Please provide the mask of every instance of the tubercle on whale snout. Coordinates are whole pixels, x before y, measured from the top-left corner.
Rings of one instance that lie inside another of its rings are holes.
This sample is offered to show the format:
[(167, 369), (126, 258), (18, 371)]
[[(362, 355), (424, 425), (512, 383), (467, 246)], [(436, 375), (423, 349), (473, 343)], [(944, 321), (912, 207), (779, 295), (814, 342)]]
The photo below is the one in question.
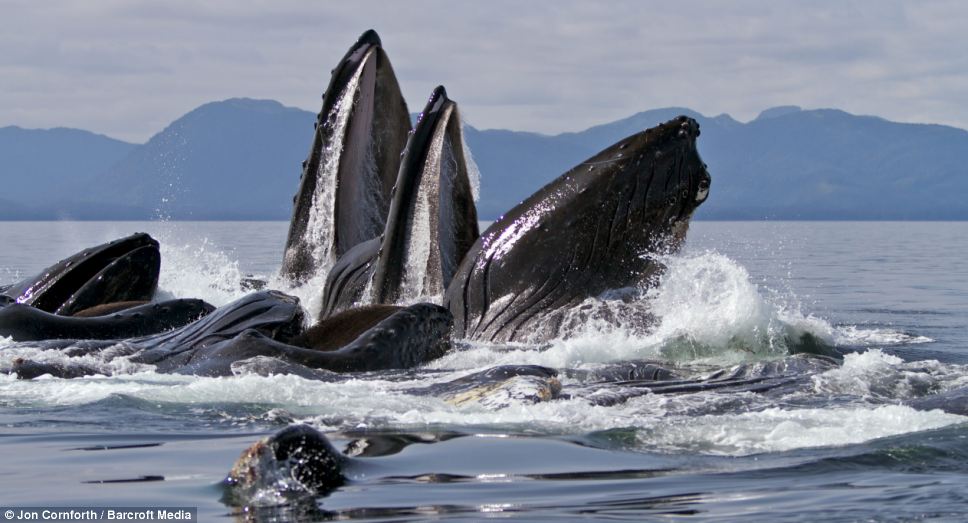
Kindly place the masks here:
[[(673, 224), (680, 221), (687, 221), (696, 208), (707, 199), (711, 179), (706, 166), (697, 152), (696, 139), (700, 134), (700, 125), (693, 119), (683, 115), (672, 120), (631, 136), (617, 144), (617, 151), (630, 151), (635, 158), (615, 176), (626, 177), (619, 185), (636, 187), (630, 192), (628, 205), (633, 213), (642, 217), (643, 221)], [(645, 187), (640, 190), (639, 185), (644, 183)]]

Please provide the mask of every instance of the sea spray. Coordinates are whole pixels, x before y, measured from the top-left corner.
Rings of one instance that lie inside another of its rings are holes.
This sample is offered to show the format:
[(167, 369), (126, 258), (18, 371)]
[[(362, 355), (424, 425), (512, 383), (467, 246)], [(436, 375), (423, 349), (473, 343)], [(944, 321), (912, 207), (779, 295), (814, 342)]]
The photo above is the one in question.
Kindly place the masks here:
[(426, 276), (431, 269), (429, 265), (431, 258), (431, 224), (434, 219), (431, 215), (433, 208), (429, 200), (429, 196), (434, 189), (428, 186), (437, 184), (436, 174), (428, 171), (421, 179), (420, 186), (415, 194), (416, 199), (413, 212), (410, 218), (410, 228), (407, 240), (404, 258), (404, 269), (399, 302), (409, 302), (423, 295)]
[(217, 307), (231, 302), (241, 297), (249, 291), (243, 287), (242, 282), (245, 275), (240, 269), (238, 261), (232, 259), (204, 237), (196, 243), (177, 243), (173, 241), (161, 241), (162, 268), (159, 280), (159, 290), (154, 299), (159, 300), (177, 298), (199, 298)]
[(847, 336), (857, 340), (865, 336), (882, 343), (898, 333), (885, 329), (862, 329), (853, 326), (837, 327), (823, 319), (803, 312), (794, 297), (767, 292), (754, 282), (746, 269), (730, 258), (714, 250), (661, 258), (667, 268), (653, 287), (615, 290), (598, 297), (588, 299), (567, 311), (559, 338), (539, 347), (527, 344), (494, 345), (473, 342), (458, 353), (450, 354), (431, 365), (437, 368), (470, 368), (488, 365), (515, 364), (535, 364), (559, 368), (626, 360), (647, 359), (678, 363), (726, 365), (747, 361), (782, 358), (800, 349), (804, 335), (831, 345)]
[(355, 72), (337, 101), (325, 124), (333, 129), (329, 140), (323, 146), (322, 160), (316, 173), (309, 173), (316, 176), (317, 182), (305, 232), (302, 241), (312, 247), (311, 254), (315, 262), (317, 274), (327, 274), (335, 261), (333, 252), (335, 238), (334, 231), (335, 223), (334, 219), (338, 172), (343, 151), (346, 129), (354, 102), (358, 83), (363, 69), (361, 65)]
[(790, 322), (785, 321), (785, 307), (767, 301), (744, 267), (713, 250), (688, 256), (665, 256), (661, 259), (667, 267), (658, 286), (648, 291), (644, 301), (649, 304), (659, 321), (651, 336), (653, 343), (661, 344), (661, 352), (666, 358), (674, 360), (702, 360), (724, 363), (740, 360), (781, 357), (789, 353), (787, 341), (796, 329)]
[(463, 149), (462, 151), (467, 170), (467, 174), (470, 185), (473, 198), (475, 202), (479, 201), (481, 177), (479, 168), (474, 159), (474, 157), (465, 137), (466, 133), (465, 127), (468, 125), (463, 117), (462, 113), (458, 113), (461, 118), (459, 129), (460, 129), (460, 139)]

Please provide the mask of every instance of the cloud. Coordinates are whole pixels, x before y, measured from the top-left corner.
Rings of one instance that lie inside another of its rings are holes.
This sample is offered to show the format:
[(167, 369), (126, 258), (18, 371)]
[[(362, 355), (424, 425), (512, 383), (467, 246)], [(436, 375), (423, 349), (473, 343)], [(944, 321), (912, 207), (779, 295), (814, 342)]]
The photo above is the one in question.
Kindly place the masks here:
[(412, 109), (417, 111), (434, 86), (444, 84), (474, 125), (552, 133), (580, 129), (655, 107), (686, 106), (707, 114), (729, 113), (740, 119), (750, 119), (767, 107), (784, 104), (837, 108), (904, 121), (939, 122), (968, 127), (968, 37), (968, 4), (947, 1), (901, 2), (812, 1), (656, 2), (621, 0), (602, 4), (574, 0), (463, 2), (412, 0), (407, 2), (189, 1), (150, 2), (106, 1), (6, 2), (0, 26), (0, 123), (32, 127), (73, 126), (139, 142), (203, 102), (240, 96), (267, 98), (315, 111), (332, 67), (363, 29), (379, 30)]

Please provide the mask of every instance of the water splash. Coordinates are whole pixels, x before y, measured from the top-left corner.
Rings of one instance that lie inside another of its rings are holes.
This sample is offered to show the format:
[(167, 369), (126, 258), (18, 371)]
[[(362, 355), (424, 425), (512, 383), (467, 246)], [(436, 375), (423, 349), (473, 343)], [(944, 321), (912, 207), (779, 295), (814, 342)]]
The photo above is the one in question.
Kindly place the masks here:
[(188, 153), (188, 149), (191, 145), (189, 139), (184, 135), (182, 127), (183, 123), (176, 122), (162, 135), (168, 142), (155, 161), (161, 168), (161, 172), (164, 178), (159, 189), (159, 201), (154, 210), (155, 220), (163, 222), (169, 222), (174, 214), (178, 213), (177, 204), (179, 196), (186, 193), (182, 178), (183, 167)]
[(768, 302), (745, 269), (729, 258), (712, 250), (688, 256), (662, 257), (667, 269), (658, 286), (648, 292), (646, 298), (660, 322), (651, 336), (665, 358), (676, 360), (697, 360), (718, 363), (781, 357), (790, 353), (791, 344), (806, 332), (828, 341), (826, 321), (800, 313), (798, 304)]
[(480, 180), (481, 176), (479, 168), (475, 161), (471, 150), (465, 138), (465, 130), (466, 122), (458, 111), (460, 119), (459, 129), (463, 155), (466, 165), (468, 180), (470, 184), (472, 195), (475, 202), (479, 202), (480, 188)]
[(448, 355), (438, 365), (449, 366), (528, 363), (560, 368), (615, 361), (641, 359), (726, 365), (740, 362), (785, 357), (805, 333), (827, 342), (833, 329), (825, 320), (800, 313), (796, 304), (773, 302), (764, 297), (745, 269), (729, 258), (715, 251), (695, 254), (662, 257), (666, 270), (655, 287), (621, 289), (587, 300), (567, 311), (560, 336), (536, 352), (533, 346), (515, 345), (498, 347), (476, 344), (459, 355)]
[[(69, 366), (78, 365), (95, 370), (98, 374), (96, 378), (102, 380), (111, 380), (108, 375), (130, 375), (149, 372), (153, 374), (154, 367), (150, 365), (131, 363), (126, 356), (118, 356), (130, 353), (122, 343), (106, 348), (102, 351), (76, 356), (69, 356), (60, 350), (46, 350), (29, 343), (17, 343), (7, 338), (0, 338), (0, 369), (9, 370), (14, 366), (16, 360), (21, 359), (48, 364)], [(43, 406), (71, 404), (82, 404), (103, 399), (99, 391), (80, 384), (73, 386), (74, 380), (53, 378), (48, 375), (39, 377), (32, 381), (17, 381), (15, 376), (0, 374), (12, 382), (11, 388), (4, 388), (0, 394), (0, 403), (13, 404), (21, 406)], [(30, 386), (32, 382), (44, 383), (40, 386)]]
[[(648, 394), (614, 406), (594, 406), (579, 397), (536, 403), (502, 395), (497, 403), (484, 401), (451, 404), (438, 398), (407, 394), (409, 388), (443, 382), (462, 375), (458, 372), (412, 376), (411, 380), (349, 379), (333, 383), (306, 380), (295, 376), (271, 376), (242, 375), (230, 378), (206, 378), (137, 371), (124, 376), (18, 381), (9, 376), (0, 376), (0, 404), (22, 407), (85, 405), (121, 395), (158, 404), (195, 405), (200, 416), (234, 417), (243, 422), (251, 419), (252, 405), (264, 405), (265, 410), (283, 410), (293, 417), (330, 430), (441, 425), (520, 427), (536, 434), (573, 434), (634, 428), (637, 439), (631, 447), (648, 451), (683, 452), (719, 455), (743, 455), (812, 447), (849, 445), (887, 436), (932, 429), (964, 422), (967, 418), (938, 411), (923, 412), (901, 405), (870, 405), (860, 401), (838, 407), (798, 408), (776, 405), (777, 398), (725, 396), (707, 392), (669, 396)], [(696, 415), (699, 406), (712, 413)]]
[(409, 221), (409, 230), (407, 234), (407, 243), (403, 266), (404, 270), (400, 293), (400, 302), (407, 302), (423, 295), (431, 258), (431, 231), (433, 218), (431, 215), (433, 208), (428, 196), (437, 192), (430, 185), (437, 183), (436, 173), (426, 172), (421, 178), (420, 186), (416, 192), (416, 199), (412, 216)]
[(316, 177), (317, 181), (305, 230), (299, 242), (303, 247), (307, 246), (317, 272), (309, 278), (317, 284), (325, 282), (325, 276), (335, 262), (334, 248), (335, 234), (335, 203), (338, 180), (338, 173), (343, 153), (345, 136), (350, 115), (355, 102), (357, 89), (364, 65), (367, 60), (365, 56), (337, 100), (323, 125), (334, 130), (322, 145), (321, 160), (315, 173), (306, 173)]
[[(747, 271), (732, 260), (713, 251), (663, 259), (668, 269), (653, 290), (625, 289), (583, 303), (573, 311), (577, 320), (570, 334), (541, 347), (518, 344), (495, 346), (476, 344), (454, 352), (429, 367), (447, 372), (416, 371), (386, 379), (371, 376), (332, 383), (314, 382), (293, 376), (209, 378), (161, 375), (117, 357), (105, 369), (119, 375), (68, 380), (46, 378), (28, 382), (0, 374), (0, 404), (12, 406), (84, 405), (120, 395), (160, 403), (197, 406), (200, 412), (214, 412), (246, 422), (254, 408), (281, 409), (328, 428), (425, 426), (431, 424), (521, 426), (538, 433), (567, 434), (634, 428), (636, 449), (735, 455), (857, 443), (875, 438), (965, 422), (963, 417), (882, 404), (968, 387), (968, 367), (928, 361), (908, 362), (878, 350), (845, 356), (843, 366), (814, 376), (811, 389), (783, 398), (745, 394), (698, 393), (669, 396), (650, 394), (613, 406), (591, 406), (579, 397), (533, 404), (504, 399), (496, 406), (483, 401), (454, 406), (438, 398), (410, 395), (405, 389), (423, 387), (462, 376), (469, 371), (504, 363), (535, 363), (558, 367), (590, 366), (602, 362), (652, 358), (688, 364), (768, 359), (784, 356), (791, 334), (809, 333), (825, 340), (859, 340), (855, 344), (917, 343), (916, 337), (882, 328), (866, 329), (855, 326), (833, 326), (825, 320), (801, 313), (794, 297), (779, 298), (753, 282)], [(187, 246), (163, 240), (162, 289), (180, 297), (202, 296), (214, 303), (223, 303), (247, 292), (241, 289), (239, 265), (228, 255), (204, 240)], [(0, 368), (8, 368), (16, 356), (47, 362), (65, 361), (62, 353), (14, 345), (9, 339), (0, 338)], [(827, 402), (832, 396), (837, 406), (791, 409), (789, 399)], [(97, 356), (87, 356), (70, 362), (99, 364)], [(322, 289), (302, 288), (314, 298)]]
[(968, 366), (943, 364), (935, 360), (908, 362), (877, 349), (858, 353), (846, 354), (842, 366), (813, 377), (814, 385), (817, 393), (841, 396), (848, 395), (882, 401), (893, 401), (921, 397), (968, 386)]
[(851, 346), (885, 346), (930, 343), (936, 341), (930, 337), (902, 332), (888, 328), (861, 328), (854, 325), (846, 325), (838, 328), (831, 334), (836, 345)]
[(855, 326), (836, 327), (822, 318), (803, 313), (795, 295), (774, 293), (754, 283), (747, 270), (730, 258), (713, 251), (661, 257), (666, 269), (656, 285), (647, 289), (635, 288), (621, 289), (587, 300), (567, 311), (560, 336), (536, 350), (534, 345), (516, 344), (496, 346), (472, 342), (464, 351), (447, 355), (433, 366), (440, 368), (469, 368), (489, 365), (534, 364), (560, 368), (624, 360), (647, 359), (681, 363), (727, 365), (743, 362), (782, 358), (811, 344), (834, 346), (849, 340), (849, 346), (881, 346), (888, 343), (926, 343), (930, 338), (915, 337), (885, 328), (867, 329)]
[(217, 306), (229, 303), (250, 292), (242, 286), (243, 275), (238, 262), (212, 244), (206, 237), (199, 242), (178, 244), (172, 241), (161, 241), (162, 268), (159, 280), (159, 288), (154, 300), (178, 298), (198, 298)]

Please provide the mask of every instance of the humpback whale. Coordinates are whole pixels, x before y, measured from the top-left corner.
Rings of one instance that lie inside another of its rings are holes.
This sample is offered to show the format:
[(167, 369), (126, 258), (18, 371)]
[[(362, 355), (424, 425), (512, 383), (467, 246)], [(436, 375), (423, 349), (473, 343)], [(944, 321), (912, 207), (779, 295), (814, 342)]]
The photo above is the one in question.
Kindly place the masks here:
[[(228, 500), (240, 505), (244, 504), (266, 486), (268, 481), (273, 481), (292, 489), (291, 495), (315, 495), (329, 492), (347, 483), (343, 471), (350, 459), (337, 451), (323, 434), (308, 425), (293, 425), (268, 438), (259, 441), (246, 449), (237, 461), (225, 480)], [(279, 479), (280, 471), (284, 472), (285, 477)]]
[(400, 156), (411, 128), (408, 110), (389, 60), (376, 33), (372, 30), (364, 33), (348, 51), (333, 71), (330, 82), (325, 92), (308, 158), (303, 163), (303, 170), (294, 205), (280, 274), (294, 282), (304, 282), (321, 271), (328, 270), (334, 260), (359, 243), (378, 236), (383, 230), (389, 204), (389, 195), (398, 171)]
[(232, 376), (235, 364), (258, 357), (271, 358), (285, 365), (276, 368), (273, 373), (311, 376), (310, 370), (322, 370), (341, 373), (350, 372), (365, 372), (412, 368), (442, 356), (450, 347), (449, 332), (452, 325), (452, 318), (447, 309), (431, 304), (423, 303), (401, 308), (367, 329), (353, 341), (334, 350), (318, 350), (312, 347), (301, 347), (274, 339), (253, 329), (244, 331), (231, 339), (208, 345), (198, 346), (188, 355), (156, 361), (157, 371), (208, 376)]
[[(572, 373), (589, 373), (587, 382), (563, 386), (556, 379), (557, 371), (533, 365), (500, 366), (421, 389), (405, 391), (410, 394), (435, 396), (457, 405), (472, 401), (501, 409), (501, 401), (517, 380), (535, 380), (534, 396), (514, 399), (537, 402), (559, 399), (584, 400), (590, 405), (615, 405), (643, 395), (692, 393), (705, 390), (786, 395), (795, 390), (813, 390), (815, 375), (837, 367), (838, 361), (824, 356), (794, 355), (777, 361), (745, 363), (696, 379), (687, 379), (677, 376), (674, 371), (641, 362), (625, 362), (601, 369), (572, 369)], [(254, 443), (243, 452), (230, 469), (223, 483), (227, 491), (227, 501), (234, 505), (248, 505), (268, 490), (289, 498), (311, 498), (325, 495), (354, 481), (353, 477), (388, 474), (378, 466), (369, 467), (372, 458), (351, 457), (342, 453), (331, 443), (326, 435), (310, 425), (296, 423)], [(961, 388), (905, 402), (917, 410), (941, 409), (946, 412), (963, 415), (968, 411), (968, 389)], [(349, 448), (354, 451), (358, 448), (351, 444)]]
[[(380, 303), (393, 303), (409, 297), (442, 295), (464, 256), (479, 235), (476, 209), (464, 151), (460, 117), (456, 103), (448, 99), (444, 86), (438, 86), (432, 93), (403, 154), (373, 279), (374, 299)], [(428, 237), (421, 237), (424, 230)]]
[(150, 300), (157, 288), (160, 268), (160, 255), (158, 242), (145, 233), (139, 233), (84, 250), (45, 269), (39, 274), (16, 283), (3, 290), (2, 294), (15, 301), (51, 313), (67, 316), (95, 306), (118, 302)]
[(445, 303), (455, 316), (455, 336), (484, 341), (540, 341), (555, 337), (567, 308), (604, 292), (640, 284), (663, 269), (656, 254), (675, 252), (685, 235), (692, 212), (708, 197), (710, 178), (694, 144), (699, 134), (698, 122), (683, 116), (619, 141), (554, 180), (493, 223), (472, 246), (446, 291)]
[(462, 259), (479, 235), (472, 183), (469, 177), (457, 104), (448, 98), (445, 88), (438, 86), (431, 95), (403, 152), (384, 231), (381, 236), (357, 245), (337, 261), (327, 278), (321, 314), (322, 319), (358, 304), (393, 304), (421, 298), (442, 296)]
[[(308, 425), (296, 424), (285, 428), (270, 437), (261, 439), (246, 449), (236, 461), (224, 481), (228, 501), (243, 506), (263, 489), (287, 489), (283, 494), (294, 497), (323, 495), (347, 483), (346, 470), (364, 460), (348, 457), (338, 451), (323, 433)], [(424, 388), (407, 391), (416, 395), (434, 395), (456, 405), (477, 401), (487, 403), (496, 397), (537, 402), (553, 399), (561, 388), (554, 370), (532, 365), (514, 365), (497, 367)], [(516, 387), (520, 380), (533, 380), (535, 386), (528, 388)]]
[[(263, 291), (251, 294), (218, 309), (197, 321), (176, 329), (151, 335), (126, 340), (116, 339), (78, 343), (74, 340), (41, 341), (33, 345), (46, 349), (60, 349), (69, 357), (100, 353), (108, 360), (122, 356), (129, 357), (133, 363), (158, 365), (159, 372), (175, 372), (178, 367), (191, 361), (195, 352), (208, 346), (234, 337), (243, 332), (252, 330), (274, 339), (288, 339), (301, 333), (304, 315), (297, 298), (275, 291)], [(22, 379), (29, 379), (47, 373), (60, 377), (72, 377), (102, 373), (99, 369), (84, 365), (61, 363), (56, 366), (49, 366), (28, 360), (22, 360), (11, 370)]]
[[(297, 299), (277, 291), (261, 291), (244, 297), (218, 309), (199, 320), (174, 330), (130, 339), (107, 339), (111, 333), (129, 329), (134, 321), (144, 321), (141, 312), (119, 313), (110, 321), (93, 325), (84, 322), (95, 319), (65, 318), (66, 323), (53, 325), (66, 335), (79, 334), (90, 340), (106, 340), (79, 344), (72, 340), (58, 340), (34, 344), (46, 349), (62, 349), (69, 357), (101, 352), (107, 361), (125, 355), (132, 363), (154, 365), (156, 372), (218, 376), (231, 376), (236, 363), (258, 357), (274, 358), (280, 364), (273, 367), (277, 373), (313, 375), (312, 370), (320, 369), (335, 372), (361, 372), (414, 367), (443, 355), (450, 347), (451, 314), (446, 308), (422, 302), (411, 306), (361, 310), (332, 318), (318, 326), (308, 336), (303, 327), (305, 314)], [(24, 380), (47, 374), (60, 377), (77, 377), (105, 372), (86, 364), (58, 363), (54, 365), (19, 359), (11, 370)], [(28, 326), (21, 326), (17, 334), (22, 339), (43, 340)], [(28, 314), (29, 307), (12, 305), (26, 310), (14, 309), (20, 314)], [(142, 307), (171, 307), (164, 304), (153, 304)], [(349, 338), (347, 331), (357, 335)]]
[(184, 326), (211, 312), (215, 308), (203, 301), (195, 299), (178, 299), (162, 302), (145, 304), (104, 316), (83, 317), (79, 316), (69, 317), (57, 315), (23, 304), (13, 304), (0, 308), (0, 336), (6, 336), (15, 341), (35, 341), (53, 339), (106, 340), (140, 337)]
[[(52, 266), (40, 275), (0, 290), (0, 334), (42, 349), (63, 351), (53, 362), (15, 359), (11, 370), (24, 380), (46, 374), (67, 378), (105, 372), (89, 362), (124, 357), (137, 364), (151, 364), (158, 372), (211, 376), (287, 374), (339, 383), (365, 378), (353, 373), (372, 372), (398, 383), (418, 375), (420, 385), (393, 385), (385, 393), (418, 396), (418, 409), (430, 396), (461, 408), (471, 404), (491, 410), (562, 399), (566, 415), (578, 400), (591, 407), (614, 405), (645, 396), (715, 391), (743, 396), (725, 398), (743, 413), (759, 407), (745, 401), (751, 394), (797, 394), (816, 388), (812, 378), (839, 365), (834, 359), (809, 355), (743, 364), (714, 372), (664, 367), (661, 362), (625, 361), (557, 369), (528, 365), (504, 365), (452, 378), (453, 369), (427, 368), (397, 374), (383, 371), (417, 367), (448, 352), (452, 336), (485, 341), (543, 341), (560, 334), (564, 314), (575, 304), (614, 289), (646, 285), (663, 270), (661, 255), (678, 250), (693, 212), (707, 197), (711, 180), (694, 146), (700, 128), (684, 116), (620, 141), (555, 180), (503, 216), (480, 237), (457, 108), (442, 87), (435, 90), (410, 137), (406, 107), (379, 39), (369, 31), (354, 45), (333, 72), (294, 204), (282, 272), (293, 284), (313, 281), (328, 270), (323, 309), (317, 324), (307, 329), (307, 316), (296, 298), (277, 291), (256, 292), (215, 310), (197, 299), (145, 304), (158, 284), (158, 243), (143, 234), (99, 246)], [(242, 455), (225, 480), (233, 500), (244, 505), (268, 489), (287, 496), (319, 496), (350, 482), (365, 460), (342, 455), (316, 428), (297, 424), (255, 444)], [(968, 416), (968, 388), (937, 392), (932, 383), (918, 387), (931, 395), (901, 402), (917, 409), (940, 409)], [(408, 444), (408, 436), (392, 435), (398, 442), (384, 445), (355, 444), (352, 452), (386, 453)], [(732, 408), (719, 402), (688, 401), (690, 412), (720, 412)], [(460, 477), (444, 472), (403, 481), (460, 481)], [(630, 437), (625, 429), (605, 437), (618, 442)], [(499, 356), (502, 362), (518, 356), (516, 346)], [(662, 406), (659, 415), (669, 420), (675, 411)], [(411, 302), (425, 297), (445, 305)], [(364, 471), (372, 478), (382, 472), (376, 467)], [(627, 410), (639, 415), (641, 404)], [(883, 402), (874, 395), (863, 402)]]

